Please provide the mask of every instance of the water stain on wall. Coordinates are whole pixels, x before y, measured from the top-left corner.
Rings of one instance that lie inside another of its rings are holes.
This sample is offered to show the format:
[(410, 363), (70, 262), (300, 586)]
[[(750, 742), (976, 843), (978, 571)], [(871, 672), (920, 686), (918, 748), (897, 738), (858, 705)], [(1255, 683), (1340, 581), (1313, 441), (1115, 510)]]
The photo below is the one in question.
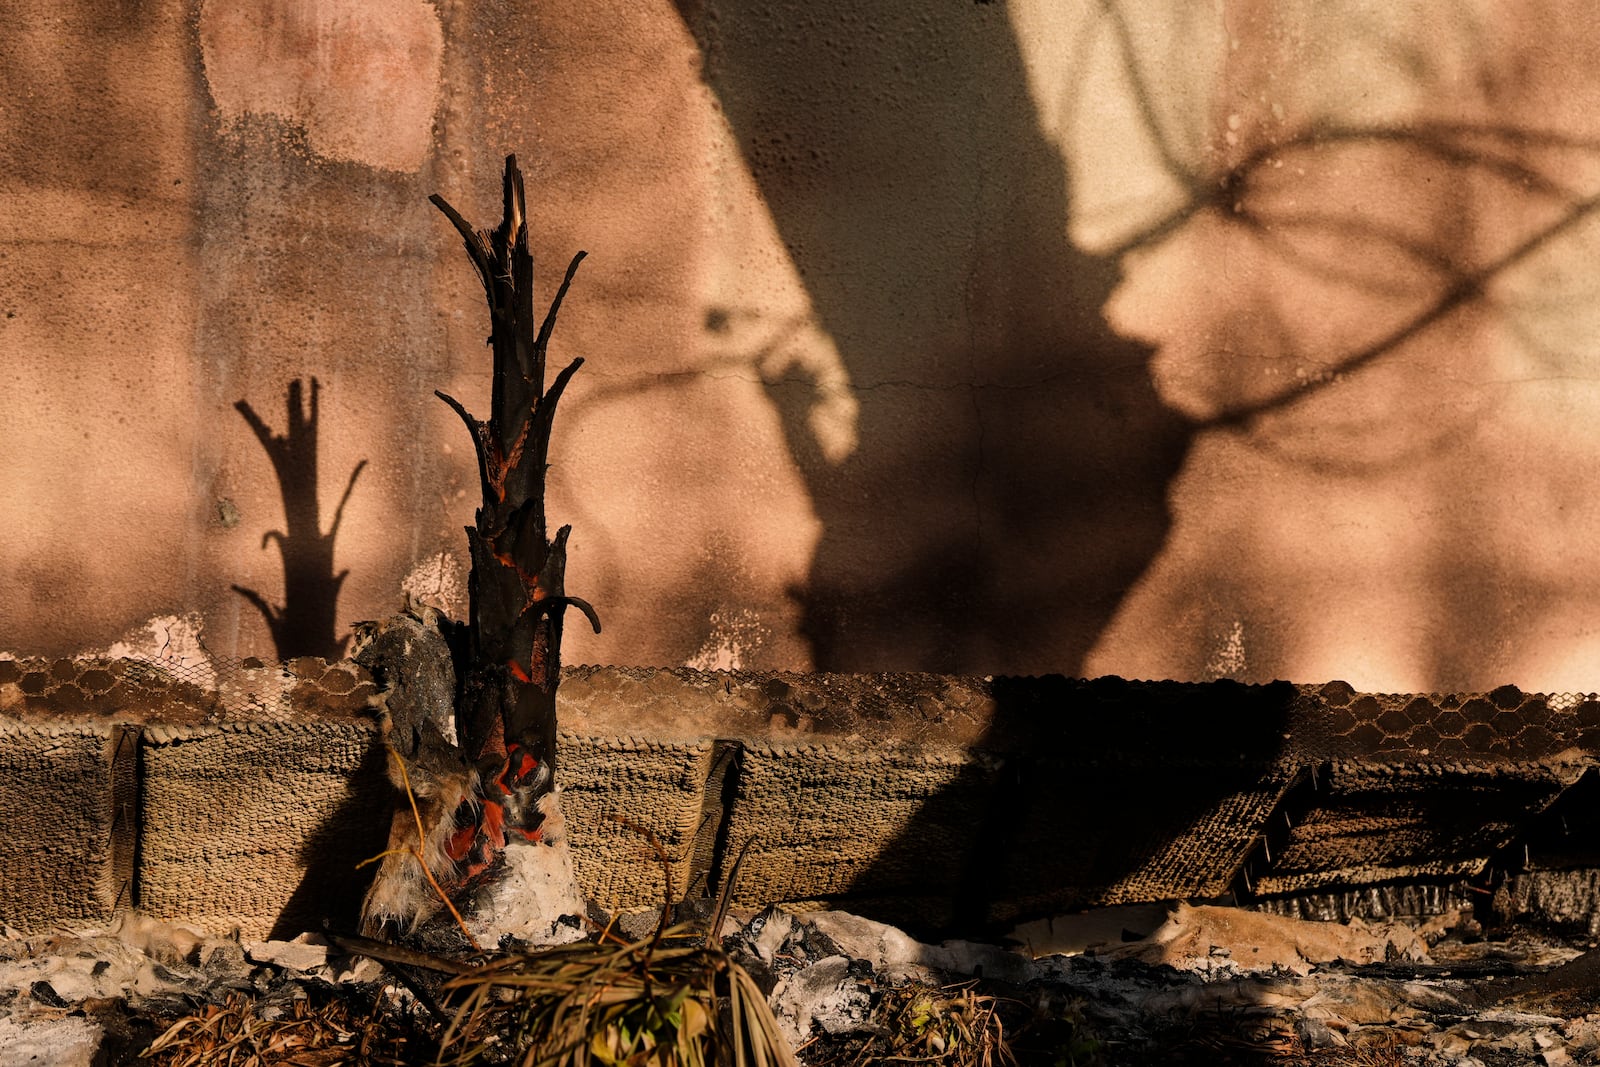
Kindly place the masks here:
[(206, 80), (225, 125), (239, 123), (246, 115), (273, 116), (302, 128), (309, 146), (322, 157), (400, 171), (418, 170), (432, 148), (432, 119), (439, 102), (444, 36), (434, 5), (422, 0), (209, 0), (201, 8), (199, 31)]
[(468, 568), (465, 561), (452, 552), (442, 551), (425, 558), (417, 563), (401, 582), (402, 592), (415, 604), (431, 606), (451, 618), (464, 619), (468, 613), (469, 601), (467, 588)]

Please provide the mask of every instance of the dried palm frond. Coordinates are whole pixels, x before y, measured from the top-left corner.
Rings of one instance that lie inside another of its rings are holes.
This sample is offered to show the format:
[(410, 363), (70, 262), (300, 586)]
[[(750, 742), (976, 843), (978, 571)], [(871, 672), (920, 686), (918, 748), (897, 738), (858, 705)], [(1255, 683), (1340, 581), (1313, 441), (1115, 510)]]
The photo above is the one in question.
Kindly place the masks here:
[(995, 996), (976, 993), (971, 982), (942, 988), (915, 984), (888, 991), (881, 1011), (886, 1023), (882, 1060), (948, 1064), (966, 1067), (994, 1067), (1017, 1062), (1007, 1043)]
[(456, 1011), (441, 1043), (441, 1063), (466, 1067), (484, 1062), (491, 1049), (522, 1067), (703, 1067), (712, 1063), (756, 1067), (796, 1067), (796, 1062), (754, 980), (721, 949), (687, 926), (678, 926), (633, 943), (611, 937), (498, 959), (448, 980), (442, 990)]

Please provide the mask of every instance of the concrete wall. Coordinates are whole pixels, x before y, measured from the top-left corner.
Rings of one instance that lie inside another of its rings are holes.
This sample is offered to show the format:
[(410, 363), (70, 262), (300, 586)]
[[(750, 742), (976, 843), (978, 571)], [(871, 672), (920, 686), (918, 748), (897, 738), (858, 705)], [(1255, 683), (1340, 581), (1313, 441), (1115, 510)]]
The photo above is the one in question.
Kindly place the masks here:
[[(516, 150), (528, 172), (537, 256), (550, 283), (578, 247), (591, 252), (554, 338), (554, 359), (587, 356), (556, 425), (551, 514), (574, 525), (568, 587), (600, 607), (605, 635), (570, 634), (569, 661), (793, 669), (1104, 673), (1186, 679), (1346, 678), (1367, 689), (1596, 688), (1596, 586), (1595, 323), (1596, 15), (1577, 2), (1168, 4), (1162, 0), (916, 4), (801, 0), (503, 4), (484, 0), (21, 0), (0, 41), (0, 577), (0, 645), (28, 655), (207, 647), (220, 655), (335, 655), (352, 621), (389, 614), (405, 592), (463, 611), (463, 536), (476, 483), (464, 434), (435, 387), (482, 411), (489, 391), (480, 296), (455, 238), (424, 198), (439, 191), (481, 225), (496, 220), (499, 161)], [(238, 402), (272, 435), (290, 432), (289, 386), (315, 377), (318, 410), (281, 482)], [(284, 640), (237, 585), (289, 619)]]

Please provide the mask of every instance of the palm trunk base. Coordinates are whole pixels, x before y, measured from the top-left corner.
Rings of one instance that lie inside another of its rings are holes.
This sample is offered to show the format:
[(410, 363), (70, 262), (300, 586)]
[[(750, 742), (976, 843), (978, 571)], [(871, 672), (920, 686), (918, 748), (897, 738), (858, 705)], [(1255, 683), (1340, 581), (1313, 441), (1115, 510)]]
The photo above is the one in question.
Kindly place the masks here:
[(472, 894), (463, 913), (468, 931), (486, 949), (508, 936), (539, 947), (580, 940), (587, 932), (583, 919), (588, 908), (578, 884), (571, 849), (562, 829), (558, 789), (541, 798), (543, 834), (538, 842), (509, 842), (492, 877)]

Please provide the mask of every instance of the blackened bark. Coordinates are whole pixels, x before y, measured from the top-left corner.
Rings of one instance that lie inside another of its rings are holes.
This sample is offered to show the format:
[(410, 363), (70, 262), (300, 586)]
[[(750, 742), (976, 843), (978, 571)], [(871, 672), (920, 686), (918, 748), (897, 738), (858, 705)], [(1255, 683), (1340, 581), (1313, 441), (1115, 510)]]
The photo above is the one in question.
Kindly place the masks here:
[(508, 156), (504, 176), (504, 216), (493, 232), (476, 230), (438, 194), (430, 198), (459, 231), (485, 289), (490, 311), (493, 379), (490, 417), (479, 421), (451, 396), (438, 394), (462, 418), (473, 438), (483, 496), (472, 527), (467, 528), (471, 559), (468, 661), (459, 682), (457, 721), (462, 750), (480, 773), (482, 812), (476, 840), (458, 856), (469, 874), (491, 863), (508, 840), (538, 841), (542, 819), (538, 801), (553, 789), (556, 766), (556, 695), (559, 679), (563, 614), (569, 605), (581, 609), (598, 633), (600, 624), (592, 606), (564, 591), (567, 525), (548, 535), (544, 496), (551, 426), (559, 398), (583, 359), (573, 359), (545, 389), (547, 345), (561, 304), (585, 252), (575, 254), (541, 325), (534, 310), (534, 263), (528, 247), (523, 179), (514, 156)]

